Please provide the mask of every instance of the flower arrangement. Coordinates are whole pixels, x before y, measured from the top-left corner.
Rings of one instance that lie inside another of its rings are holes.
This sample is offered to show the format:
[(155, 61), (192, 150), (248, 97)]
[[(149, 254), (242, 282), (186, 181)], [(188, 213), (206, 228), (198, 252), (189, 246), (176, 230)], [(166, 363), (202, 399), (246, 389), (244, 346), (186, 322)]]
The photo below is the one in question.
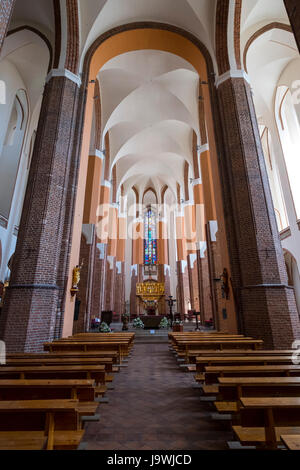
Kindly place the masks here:
[(169, 327), (169, 322), (167, 318), (165, 316), (161, 321), (159, 327), (159, 328), (164, 329)]
[(178, 317), (173, 323), (173, 324), (178, 325), (183, 325), (183, 321), (178, 319)]
[(133, 323), (133, 327), (135, 328), (142, 329), (144, 328), (144, 324), (140, 318), (138, 317), (134, 319)]
[(102, 322), (100, 326), (99, 331), (102, 333), (111, 333), (111, 329), (110, 328), (106, 322)]

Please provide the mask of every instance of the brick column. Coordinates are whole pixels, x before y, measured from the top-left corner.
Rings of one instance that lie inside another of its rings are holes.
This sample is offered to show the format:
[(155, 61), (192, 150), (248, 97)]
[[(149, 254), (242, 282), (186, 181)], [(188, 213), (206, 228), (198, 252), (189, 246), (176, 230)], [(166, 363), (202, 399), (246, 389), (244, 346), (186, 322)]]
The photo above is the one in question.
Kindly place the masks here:
[(184, 211), (176, 213), (176, 234), (177, 256), (177, 278), (178, 284), (177, 289), (178, 293), (176, 306), (179, 314), (180, 312), (182, 319), (184, 316), (187, 312), (186, 299), (190, 299), (189, 284), (188, 272), (187, 259), (187, 249), (185, 235), (185, 226)]
[(165, 287), (165, 296), (162, 297), (158, 303), (158, 311), (159, 315), (168, 315), (169, 313), (169, 309), (166, 302), (166, 298), (170, 296), (170, 266), (166, 264), (165, 265), (159, 264), (157, 268), (158, 268), (158, 275), (157, 279), (159, 283), (164, 283)]
[(284, 0), (285, 5), (290, 21), (298, 47), (298, 48), (300, 52), (300, 7), (299, 0)]
[(116, 272), (115, 293), (114, 310), (118, 316), (119, 317), (119, 321), (121, 321), (121, 315), (126, 312), (125, 311), (125, 263), (121, 261), (117, 261), (116, 264)]
[(105, 284), (105, 310), (109, 311), (113, 311), (114, 307), (115, 288), (116, 276), (117, 247), (118, 227), (117, 207), (115, 205), (111, 205), (110, 209), (109, 224), (109, 235), (107, 251), (106, 273)]
[(1, 52), (3, 43), (6, 36), (7, 32), (9, 26), (15, 3), (15, 0), (1, 0), (0, 5), (0, 54)]
[(73, 330), (73, 334), (85, 332), (89, 331), (91, 322), (92, 292), (94, 275), (96, 239), (95, 238), (95, 228), (93, 224), (83, 226), (83, 233), (81, 239), (80, 255), (79, 264), (82, 265), (79, 287), (79, 291), (76, 298), (80, 301), (79, 315), (77, 321), (74, 320)]
[(217, 236), (218, 226), (217, 221), (209, 221), (206, 226), (206, 230), (207, 248), (203, 255), (204, 259), (204, 265), (206, 265), (206, 260), (207, 258), (208, 272), (210, 283), (211, 309), (211, 316), (214, 321), (214, 325), (217, 330), (235, 331), (229, 328), (225, 320), (227, 320), (221, 316), (222, 311), (221, 292), (221, 288), (217, 279), (219, 279), (222, 271), (222, 261), (220, 245)]
[(142, 303), (140, 301), (136, 296), (136, 284), (142, 282), (143, 282), (143, 272), (144, 254), (143, 250), (144, 246), (144, 226), (143, 219), (140, 217), (135, 219), (133, 223), (132, 233), (133, 237), (132, 244), (132, 255), (131, 278), (131, 286), (130, 303), (131, 315), (135, 316), (139, 316), (143, 311)]
[(165, 218), (161, 217), (158, 221), (157, 240), (158, 276), (158, 282), (164, 283), (165, 287), (165, 297), (161, 298), (158, 304), (158, 311), (160, 315), (164, 315), (169, 314), (165, 299), (170, 295), (170, 269), (169, 262), (168, 237), (167, 222)]
[(70, 176), (78, 97), (78, 81), (71, 79), (67, 76), (49, 76), (49, 81), (46, 83), (34, 151), (30, 170), (12, 271), (10, 286), (7, 293), (1, 321), (1, 337), (6, 343), (8, 352), (40, 351), (44, 342), (53, 340), (57, 308), (59, 300), (58, 270), (63, 242), (64, 223), (66, 215), (66, 200), (70, 183)]
[(127, 234), (127, 218), (126, 214), (119, 214), (118, 221), (118, 236), (117, 245), (116, 268), (115, 296), (114, 310), (118, 315), (120, 320), (122, 314), (125, 313), (125, 245)]
[(184, 315), (187, 314), (188, 307), (186, 299), (190, 299), (189, 278), (188, 272), (187, 261), (177, 261), (177, 269), (178, 291), (178, 296), (176, 305), (177, 311), (181, 314), (181, 318), (184, 319)]
[(266, 348), (290, 348), (294, 339), (300, 337), (300, 328), (294, 293), (288, 286), (285, 264), (274, 211), (254, 107), (249, 84), (243, 77), (233, 78), (227, 74), (219, 78), (218, 94), (223, 140), (220, 149), (224, 146), (224, 154), (220, 156), (228, 239), (232, 269), (232, 284), (239, 312), (240, 325), (246, 335), (263, 338)]
[(96, 318), (94, 317), (100, 318), (102, 310), (104, 310), (104, 303), (105, 283), (106, 269), (107, 249), (107, 245), (102, 243), (97, 243), (96, 246), (94, 264), (94, 272), (92, 290), (92, 296), (91, 317)]
[(194, 252), (193, 253), (189, 253), (187, 257), (188, 268), (189, 284), (190, 296), (191, 306), (191, 310), (194, 310), (199, 311), (200, 304), (199, 299), (199, 284), (198, 273), (197, 258), (197, 254), (198, 253)]

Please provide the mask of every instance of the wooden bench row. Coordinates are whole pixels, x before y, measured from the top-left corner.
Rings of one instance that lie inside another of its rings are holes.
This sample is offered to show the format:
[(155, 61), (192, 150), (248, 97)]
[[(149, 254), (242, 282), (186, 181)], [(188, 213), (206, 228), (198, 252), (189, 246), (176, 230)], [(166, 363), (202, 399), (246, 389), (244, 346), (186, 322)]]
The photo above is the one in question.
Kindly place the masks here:
[[(118, 366), (133, 346), (134, 335), (115, 335), (112, 341), (101, 334), (91, 338), (85, 335), (75, 338), (70, 338), (45, 345), (45, 349), (53, 352), (37, 354), (8, 354), (6, 365), (0, 366), (0, 449), (48, 449), (77, 449), (84, 434), (84, 423), (88, 416), (94, 417), (99, 404), (99, 398), (105, 394), (107, 387), (107, 383), (113, 380), (111, 373), (119, 370)], [(90, 348), (94, 343), (98, 346)]]

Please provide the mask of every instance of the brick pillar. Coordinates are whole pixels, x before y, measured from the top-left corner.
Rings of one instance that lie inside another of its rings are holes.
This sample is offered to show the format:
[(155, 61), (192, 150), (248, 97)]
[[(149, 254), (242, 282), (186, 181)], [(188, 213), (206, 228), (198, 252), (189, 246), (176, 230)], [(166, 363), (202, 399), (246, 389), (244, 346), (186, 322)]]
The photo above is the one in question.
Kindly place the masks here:
[(210, 320), (210, 318), (214, 318), (212, 301), (211, 284), (209, 264), (208, 254), (205, 246), (201, 246), (201, 247), (197, 252), (197, 263), (199, 283), (199, 289), (200, 293), (199, 298), (199, 309), (201, 313), (203, 320)]
[(191, 253), (187, 255), (188, 270), (189, 284), (190, 296), (191, 306), (191, 310), (194, 310), (199, 311), (200, 302), (199, 301), (199, 283), (198, 276), (197, 257), (197, 253)]
[(119, 317), (119, 321), (121, 321), (121, 315), (126, 312), (125, 311), (125, 263), (120, 261), (117, 261), (116, 266), (116, 272), (115, 293), (115, 297), (114, 310)]
[(223, 77), (224, 81), (220, 80), (218, 88), (218, 96), (223, 138), (224, 153), (220, 158), (223, 186), (228, 240), (232, 269), (232, 284), (239, 313), (240, 326), (245, 334), (263, 339), (267, 348), (290, 348), (295, 338), (300, 338), (300, 326), (293, 289), (288, 286), (287, 275), (269, 185), (250, 86), (243, 78), (231, 78)]
[(66, 200), (70, 183), (70, 174), (78, 97), (78, 84), (68, 78), (54, 76), (46, 83), (37, 134), (28, 181), (13, 266), (10, 285), (3, 310), (0, 329), (2, 338), (6, 343), (8, 352), (40, 351), (44, 342), (53, 340), (54, 335), (57, 307), (59, 302), (58, 271), (63, 242), (64, 224), (66, 216)]
[(7, 33), (13, 11), (14, 6), (15, 4), (15, 0), (1, 0), (0, 5), (0, 51), (1, 53), (2, 46)]
[(96, 246), (94, 264), (94, 270), (92, 290), (92, 295), (91, 318), (96, 318), (94, 317), (100, 318), (102, 310), (104, 310), (104, 302), (105, 280), (106, 269), (107, 249), (107, 245), (102, 243), (97, 243)]
[(114, 308), (115, 296), (116, 270), (116, 257), (111, 255), (107, 255), (106, 268), (105, 287), (105, 291), (104, 310), (107, 311), (113, 311)]
[(188, 309), (187, 300), (190, 300), (189, 280), (187, 262), (185, 261), (177, 261), (177, 268), (178, 292), (176, 308), (177, 308), (177, 312), (181, 314), (181, 318), (184, 319), (184, 315), (186, 314)]
[(117, 254), (118, 225), (118, 219), (117, 208), (115, 205), (111, 205), (110, 208), (108, 238), (107, 258), (106, 267), (105, 290), (105, 310), (113, 311), (114, 307), (115, 295), (116, 270)]
[(229, 331), (228, 326), (224, 325), (224, 322), (221, 316), (222, 311), (221, 296), (221, 290), (220, 283), (216, 280), (220, 278), (222, 270), (222, 262), (221, 251), (217, 237), (217, 233), (218, 228), (217, 221), (209, 221), (206, 227), (207, 248), (203, 255), (207, 260), (208, 268), (210, 279), (211, 313), (211, 317), (213, 318), (215, 328), (220, 331), (225, 328), (225, 330)]
[[(121, 316), (125, 311), (125, 243), (127, 235), (127, 218), (124, 214), (122, 215), (119, 214), (118, 221), (118, 228), (116, 266), (116, 271), (115, 294), (115, 301), (114, 310), (121, 321)], [(120, 208), (123, 209), (123, 207)]]
[(169, 313), (169, 307), (168, 307), (166, 302), (166, 298), (170, 296), (170, 266), (166, 265), (161, 265), (161, 264), (157, 266), (158, 270), (158, 282), (163, 283), (164, 283), (165, 287), (165, 296), (161, 298), (158, 304), (158, 311), (159, 315), (168, 315)]
[(284, 0), (285, 5), (290, 21), (298, 47), (298, 48), (300, 52), (300, 7), (299, 0)]
[(138, 305), (139, 301), (137, 297), (136, 296), (136, 285), (139, 281), (138, 272), (138, 265), (134, 265), (132, 266), (131, 267), (131, 282), (130, 303), (130, 314), (132, 318), (134, 318), (139, 315), (138, 314)]
[(136, 284), (142, 282), (143, 282), (143, 274), (144, 252), (143, 250), (144, 246), (144, 225), (142, 217), (137, 217), (133, 223), (132, 233), (133, 237), (132, 244), (132, 255), (131, 278), (131, 293), (130, 295), (131, 315), (135, 316), (139, 316), (143, 311), (143, 306), (141, 301), (136, 296)]
[(157, 229), (158, 236), (157, 240), (158, 270), (158, 282), (164, 283), (165, 287), (165, 297), (161, 298), (158, 304), (158, 311), (160, 315), (165, 315), (169, 313), (168, 308), (166, 302), (166, 297), (170, 296), (170, 270), (169, 261), (168, 236), (167, 223), (165, 218), (161, 217), (158, 221), (158, 231)]
[(84, 232), (81, 238), (81, 242), (79, 264), (82, 265), (79, 287), (79, 291), (76, 298), (80, 301), (80, 306), (78, 319), (74, 321), (73, 334), (85, 332), (89, 331), (91, 322), (92, 304), (92, 300), (93, 298), (92, 293), (94, 276), (96, 240), (95, 237), (95, 230), (93, 225), (83, 225)]

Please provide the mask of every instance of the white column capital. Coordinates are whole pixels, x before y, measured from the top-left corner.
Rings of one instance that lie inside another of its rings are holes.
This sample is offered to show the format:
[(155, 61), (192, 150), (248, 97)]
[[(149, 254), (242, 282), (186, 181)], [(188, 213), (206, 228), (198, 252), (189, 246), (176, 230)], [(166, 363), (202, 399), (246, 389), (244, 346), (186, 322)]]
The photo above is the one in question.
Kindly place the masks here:
[(97, 149), (94, 149), (90, 150), (90, 156), (94, 156), (97, 157), (103, 161), (105, 159), (105, 155), (103, 151)]
[(107, 256), (107, 261), (109, 264), (110, 270), (113, 270), (114, 266), (114, 262), (115, 258), (114, 256)]
[(85, 237), (86, 239), (87, 245), (91, 245), (93, 242), (93, 238), (95, 227), (95, 225), (93, 224), (83, 224), (82, 227), (82, 233)]
[(217, 88), (224, 82), (231, 78), (242, 78), (250, 84), (250, 79), (247, 73), (243, 70), (236, 70), (232, 69), (230, 70), (216, 78), (216, 83), (215, 83)]
[(192, 183), (193, 187), (198, 185), (202, 185), (202, 175), (200, 178), (196, 179), (194, 179)]
[(181, 273), (184, 274), (187, 267), (187, 261), (183, 260), (180, 261)]
[(201, 258), (205, 258), (205, 253), (207, 249), (207, 242), (205, 241), (200, 241), (202, 242), (197, 242), (196, 245), (198, 251), (200, 251), (200, 256)]
[(164, 276), (168, 275), (167, 274), (167, 272), (170, 277), (171, 275), (171, 270), (169, 265), (164, 265)]
[(110, 181), (106, 180), (102, 180), (101, 182), (101, 186), (110, 188), (112, 187), (112, 183)]
[(192, 269), (194, 268), (194, 264), (197, 258), (197, 254), (196, 253), (192, 253), (188, 255), (190, 260), (190, 264)]
[(122, 263), (121, 261), (117, 261), (116, 264), (116, 266), (117, 274), (121, 274), (122, 272)]
[(209, 144), (207, 143), (200, 146), (197, 146), (197, 151), (198, 157), (200, 157), (202, 153), (209, 151)]
[(132, 276), (134, 272), (135, 277), (136, 276), (138, 275), (138, 265), (136, 264), (134, 265), (132, 265), (131, 268), (131, 276)]
[(102, 243), (97, 243), (97, 248), (99, 251), (100, 252), (99, 257), (100, 260), (104, 260), (105, 256), (105, 252), (106, 244)]
[(218, 231), (218, 222), (216, 221), (209, 221), (210, 237), (212, 242), (216, 242), (216, 235)]
[(82, 83), (81, 77), (78, 75), (76, 75), (72, 72), (66, 69), (52, 69), (49, 73), (46, 78), (46, 83), (47, 83), (54, 77), (64, 77), (72, 81), (77, 84), (78, 87), (80, 87)]

